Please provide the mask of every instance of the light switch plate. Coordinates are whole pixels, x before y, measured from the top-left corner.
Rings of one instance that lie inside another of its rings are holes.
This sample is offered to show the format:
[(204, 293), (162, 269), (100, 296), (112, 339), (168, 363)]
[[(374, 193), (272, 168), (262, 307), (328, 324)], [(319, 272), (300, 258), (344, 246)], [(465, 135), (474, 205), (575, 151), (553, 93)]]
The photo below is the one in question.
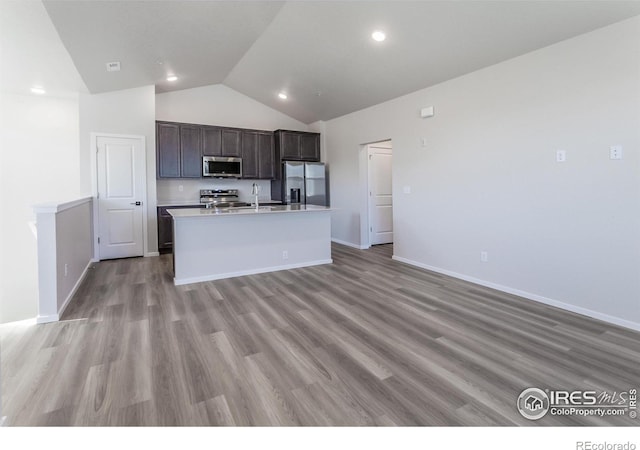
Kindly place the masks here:
[(623, 153), (622, 146), (620, 145), (610, 146), (610, 159), (613, 160), (621, 160), (623, 157)]
[(434, 108), (433, 106), (429, 106), (429, 107), (422, 108), (420, 112), (420, 116), (423, 118), (427, 118), (435, 116), (434, 115)]
[(411, 187), (409, 186), (404, 186), (403, 189), (403, 193), (406, 194), (410, 194), (411, 192)]

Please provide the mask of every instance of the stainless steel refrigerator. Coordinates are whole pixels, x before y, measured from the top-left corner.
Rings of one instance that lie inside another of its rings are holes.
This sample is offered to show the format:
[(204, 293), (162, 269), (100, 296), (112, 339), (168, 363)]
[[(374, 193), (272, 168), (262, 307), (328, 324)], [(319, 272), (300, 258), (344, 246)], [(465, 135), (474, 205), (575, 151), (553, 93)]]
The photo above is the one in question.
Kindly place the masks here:
[(272, 198), (279, 200), (286, 204), (295, 204), (328, 206), (328, 202), (326, 182), (326, 172), (324, 163), (287, 161), (283, 163), (282, 174), (282, 179), (272, 181)]

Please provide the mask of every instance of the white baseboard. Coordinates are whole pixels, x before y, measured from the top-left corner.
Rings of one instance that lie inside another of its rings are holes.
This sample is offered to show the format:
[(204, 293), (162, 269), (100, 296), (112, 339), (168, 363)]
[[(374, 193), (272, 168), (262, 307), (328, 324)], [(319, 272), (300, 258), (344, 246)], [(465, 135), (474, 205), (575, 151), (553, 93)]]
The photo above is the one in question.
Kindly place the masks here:
[(47, 316), (38, 315), (36, 318), (36, 322), (37, 324), (41, 324), (60, 321), (59, 320), (59, 315), (57, 314), (53, 314), (55, 315), (45, 315)]
[(363, 246), (344, 241), (338, 239), (332, 238), (331, 241), (336, 243), (358, 249), (363, 250), (369, 248), (369, 246)]
[(524, 291), (508, 287), (472, 277), (447, 270), (421, 263), (394, 255), (393, 254), (392, 259), (418, 267), (452, 277), (521, 297), (534, 301), (596, 319), (640, 332), (640, 323), (627, 320), (614, 316), (567, 303)]
[(211, 281), (242, 276), (265, 273), (270, 272), (300, 268), (333, 263), (333, 259), (328, 259), (324, 260), (319, 260), (287, 265), (277, 266), (241, 271), (198, 277), (193, 277), (180, 279), (174, 278), (174, 285), (182, 285), (201, 282)]
[(148, 252), (143, 256), (146, 257), (155, 257), (160, 255), (160, 253), (158, 252)]
[(88, 270), (95, 261), (92, 257), (89, 261), (78, 279), (70, 292), (67, 296), (61, 307), (56, 314), (43, 316), (39, 315), (36, 318), (36, 323), (40, 324), (54, 322), (59, 321), (70, 301), (72, 299), (80, 285), (86, 276)]
[(91, 259), (87, 264), (79, 278), (70, 292), (66, 298), (62, 306), (58, 312), (58, 317), (62, 316), (71, 299), (72, 299), (80, 285), (86, 276), (87, 273), (92, 264), (93, 264)]

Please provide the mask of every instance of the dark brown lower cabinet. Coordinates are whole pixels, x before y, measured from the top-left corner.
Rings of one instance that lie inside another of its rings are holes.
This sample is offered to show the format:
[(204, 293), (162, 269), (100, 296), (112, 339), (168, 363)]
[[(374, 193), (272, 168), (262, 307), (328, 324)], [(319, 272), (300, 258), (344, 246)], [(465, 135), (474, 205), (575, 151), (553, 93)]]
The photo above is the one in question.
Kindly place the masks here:
[(173, 244), (173, 222), (172, 216), (166, 211), (169, 209), (201, 208), (206, 207), (203, 205), (179, 205), (181, 206), (159, 207), (157, 209), (158, 237), (158, 248), (160, 253), (168, 253), (172, 252)]

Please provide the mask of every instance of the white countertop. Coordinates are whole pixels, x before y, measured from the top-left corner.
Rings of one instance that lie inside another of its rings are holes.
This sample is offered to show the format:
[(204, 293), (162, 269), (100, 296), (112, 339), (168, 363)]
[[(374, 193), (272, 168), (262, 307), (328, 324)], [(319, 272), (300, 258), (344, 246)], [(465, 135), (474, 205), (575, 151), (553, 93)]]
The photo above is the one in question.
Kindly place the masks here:
[[(157, 207), (194, 206), (194, 207), (205, 206), (205, 204), (198, 201), (189, 200), (177, 201), (157, 201)], [(260, 205), (282, 205), (282, 203), (280, 202), (270, 200), (268, 201), (265, 200), (264, 202), (260, 201)]]
[(204, 205), (197, 200), (196, 201), (190, 200), (184, 200), (182, 201), (158, 201), (157, 203), (157, 207), (161, 207), (182, 206), (195, 206)]
[(174, 209), (168, 209), (167, 212), (175, 218), (211, 217), (251, 215), (289, 213), (299, 213), (325, 211), (329, 211), (330, 207), (311, 205), (266, 205), (260, 207), (257, 211), (255, 207), (227, 208), (196, 208)]

